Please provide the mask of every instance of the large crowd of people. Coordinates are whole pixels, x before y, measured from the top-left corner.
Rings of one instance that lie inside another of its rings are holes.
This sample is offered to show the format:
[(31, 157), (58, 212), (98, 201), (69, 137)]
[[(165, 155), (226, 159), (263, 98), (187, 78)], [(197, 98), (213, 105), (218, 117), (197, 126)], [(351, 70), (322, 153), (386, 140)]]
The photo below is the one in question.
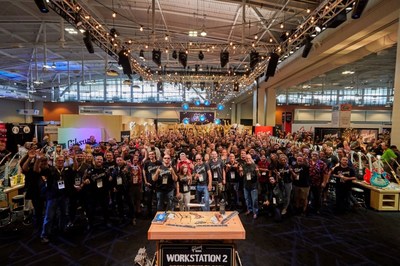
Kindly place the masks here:
[[(87, 230), (100, 223), (109, 226), (116, 222), (135, 224), (138, 217), (154, 217), (155, 211), (189, 211), (195, 205), (205, 211), (216, 210), (221, 203), (229, 210), (241, 211), (255, 219), (261, 214), (280, 222), (287, 215), (317, 215), (327, 206), (329, 185), (335, 184), (335, 212), (342, 213), (350, 210), (352, 205), (357, 206), (357, 202), (352, 201), (351, 192), (352, 181), (360, 177), (357, 170), (365, 167), (366, 162), (353, 156), (357, 152), (373, 154), (374, 158), (380, 155), (383, 162), (396, 169), (400, 155), (396, 147), (379, 138), (357, 145), (357, 138), (351, 138), (347, 147), (345, 141), (329, 138), (314, 146), (308, 137), (301, 141), (295, 137), (300, 134), (289, 134), (280, 138), (271, 136), (267, 133), (252, 134), (248, 131), (222, 130), (217, 128), (200, 131), (193, 128), (182, 130), (171, 130), (158, 134), (145, 134), (118, 142), (114, 139), (98, 143), (93, 136), (83, 149), (78, 145), (66, 148), (52, 144), (47, 136), (44, 143), (38, 143), (37, 139), (22, 147), (24, 152), (19, 164), (25, 176), (25, 192), (26, 208), (32, 205), (32, 210), (26, 212), (24, 223), (32, 223), (39, 231), (42, 242), (47, 243), (58, 232), (74, 227), (84, 216)], [(1, 154), (5, 154), (3, 144)]]

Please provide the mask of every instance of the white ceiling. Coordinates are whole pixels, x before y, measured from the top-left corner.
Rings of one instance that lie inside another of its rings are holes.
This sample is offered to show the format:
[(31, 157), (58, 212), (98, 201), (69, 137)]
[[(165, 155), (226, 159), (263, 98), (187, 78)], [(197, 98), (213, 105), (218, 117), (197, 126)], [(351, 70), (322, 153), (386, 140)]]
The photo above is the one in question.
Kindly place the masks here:
[[(189, 50), (188, 59), (189, 73), (197, 64), (201, 67), (225, 72), (228, 68), (241, 69), (249, 65), (249, 52), (254, 49), (262, 55), (266, 56), (278, 46), (283, 32), (295, 29), (308, 17), (307, 9), (313, 10), (326, 1), (312, 0), (225, 0), (221, 1), (207, 0), (155, 0), (154, 18), (152, 14), (152, 0), (79, 0), (78, 3), (100, 23), (108, 29), (114, 28), (119, 31), (119, 39), (123, 44), (132, 39), (131, 56), (139, 61), (139, 51), (143, 49), (147, 60), (140, 64), (156, 71), (158, 67), (151, 61), (151, 52), (154, 48), (162, 50), (162, 67), (174, 71), (183, 69), (179, 62), (172, 58), (172, 50)], [(38, 94), (48, 92), (50, 87), (62, 85), (81, 80), (82, 76), (87, 79), (104, 78), (105, 69), (117, 62), (95, 45), (95, 54), (88, 54), (82, 40), (82, 34), (70, 34), (64, 29), (73, 28), (52, 10), (46, 14), (41, 13), (32, 0), (0, 0), (0, 39), (0, 82), (3, 86), (2, 90), (12, 87), (22, 91), (34, 86), (33, 81), (40, 79), (45, 83), (37, 87)], [(371, 55), (358, 56), (327, 67), (326, 61), (318, 70), (313, 69), (309, 64), (329, 60), (324, 53), (344, 53), (337, 44), (325, 49), (329, 41), (329, 35), (338, 31), (327, 29), (325, 36), (317, 37), (312, 51), (307, 59), (300, 61), (303, 68), (288, 66), (290, 59), (279, 64), (276, 77), (271, 78), (266, 86), (274, 86), (279, 89), (302, 90), (305, 83), (312, 87), (331, 86), (340, 87), (352, 82), (358, 85), (373, 81), (386, 82), (393, 82), (396, 49), (392, 48), (384, 52), (371, 51)], [(230, 53), (230, 63), (222, 70), (220, 66), (220, 53), (221, 49), (228, 49)], [(399, 6), (394, 0), (378, 1), (371, 0), (366, 12), (376, 4), (391, 2), (391, 15)], [(357, 79), (347, 80), (340, 74), (346, 68), (357, 70)], [(204, 29), (207, 33), (207, 37), (188, 37), (189, 30), (200, 32)], [(365, 36), (372, 35), (367, 29), (371, 24), (367, 24), (358, 31)], [(203, 61), (197, 58), (200, 50), (206, 55)], [(392, 24), (390, 30), (386, 35), (393, 34), (395, 28)], [(45, 63), (56, 68), (43, 69)], [(322, 56), (314, 57), (317, 51), (322, 51)], [(394, 46), (381, 45), (383, 50)], [(303, 73), (300, 79), (294, 73)], [(113, 10), (118, 15), (112, 19)], [(349, 41), (352, 37), (345, 37), (344, 41)], [(357, 50), (354, 44), (348, 48)], [(297, 62), (301, 57), (297, 56), (293, 61)], [(379, 34), (375, 33), (376, 38), (371, 43), (379, 38)], [(379, 32), (377, 25), (373, 30)], [(357, 23), (350, 20), (346, 23)], [(345, 63), (347, 67), (339, 67)]]

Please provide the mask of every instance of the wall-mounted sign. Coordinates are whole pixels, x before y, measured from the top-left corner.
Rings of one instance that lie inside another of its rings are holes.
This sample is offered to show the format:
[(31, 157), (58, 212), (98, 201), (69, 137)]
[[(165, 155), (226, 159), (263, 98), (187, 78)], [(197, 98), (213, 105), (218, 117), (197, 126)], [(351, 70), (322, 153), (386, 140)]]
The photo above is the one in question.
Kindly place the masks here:
[(206, 265), (231, 266), (235, 265), (234, 248), (234, 244), (194, 244), (196, 243), (180, 244), (174, 243), (168, 244), (160, 243), (160, 261), (162, 266), (169, 266)]
[(83, 149), (85, 145), (89, 140), (90, 136), (94, 136), (97, 142), (103, 141), (104, 139), (104, 129), (102, 128), (58, 128), (58, 143), (60, 144), (64, 144), (68, 148), (75, 144), (78, 144)]
[(18, 114), (23, 115), (39, 115), (40, 113), (40, 111), (36, 109), (18, 109), (17, 112)]

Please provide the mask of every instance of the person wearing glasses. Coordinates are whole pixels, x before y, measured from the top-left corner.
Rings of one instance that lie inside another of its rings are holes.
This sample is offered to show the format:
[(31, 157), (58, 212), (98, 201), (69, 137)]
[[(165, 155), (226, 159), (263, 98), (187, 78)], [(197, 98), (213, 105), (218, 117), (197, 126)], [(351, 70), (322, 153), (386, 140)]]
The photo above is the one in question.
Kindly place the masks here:
[(202, 209), (204, 211), (210, 211), (209, 192), (212, 188), (212, 182), (211, 171), (208, 164), (203, 162), (202, 160), (202, 156), (200, 154), (196, 154), (195, 160), (196, 160), (194, 168), (194, 179), (197, 183), (196, 188), (196, 198), (199, 203), (203, 201), (205, 205)]
[(147, 213), (148, 217), (152, 217), (154, 216), (153, 211), (153, 198), (155, 198), (155, 184), (152, 179), (152, 177), (160, 166), (162, 165), (161, 161), (157, 160), (155, 151), (150, 151), (148, 154), (148, 158), (144, 163), (143, 171), (144, 173), (144, 186), (145, 184), (144, 194), (146, 201), (147, 209)]
[(222, 161), (218, 156), (217, 152), (215, 150), (211, 152), (211, 158), (209, 161), (209, 165), (211, 172), (212, 177), (212, 181), (216, 188), (214, 199), (215, 201), (215, 206), (218, 206), (220, 200), (224, 199), (226, 201), (225, 191), (226, 177), (225, 167), (223, 162)]
[[(165, 153), (162, 164), (156, 171), (152, 178), (155, 183), (156, 188), (157, 206), (157, 211), (174, 210), (173, 201), (175, 186), (175, 182), (179, 179), (175, 171), (172, 166), (171, 161), (171, 156)], [(167, 206), (165, 208), (165, 201), (167, 202)]]
[(258, 215), (258, 181), (259, 171), (258, 167), (254, 162), (250, 154), (246, 154), (246, 163), (240, 166), (239, 169), (240, 176), (244, 177), (243, 178), (244, 186), (244, 195), (247, 207), (246, 216), (253, 212), (253, 218), (256, 219)]

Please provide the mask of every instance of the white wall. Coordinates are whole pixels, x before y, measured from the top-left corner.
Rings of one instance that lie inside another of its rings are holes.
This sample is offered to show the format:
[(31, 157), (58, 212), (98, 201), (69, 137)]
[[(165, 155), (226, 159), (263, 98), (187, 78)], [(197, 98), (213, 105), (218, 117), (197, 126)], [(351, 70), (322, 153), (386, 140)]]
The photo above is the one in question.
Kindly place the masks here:
[(4, 99), (0, 99), (0, 105), (1, 109), (0, 114), (0, 121), (6, 123), (22, 123), (31, 122), (28, 118), (27, 120), (25, 115), (19, 115), (16, 110), (23, 109), (27, 109), (24, 102), (22, 101), (10, 100)]

